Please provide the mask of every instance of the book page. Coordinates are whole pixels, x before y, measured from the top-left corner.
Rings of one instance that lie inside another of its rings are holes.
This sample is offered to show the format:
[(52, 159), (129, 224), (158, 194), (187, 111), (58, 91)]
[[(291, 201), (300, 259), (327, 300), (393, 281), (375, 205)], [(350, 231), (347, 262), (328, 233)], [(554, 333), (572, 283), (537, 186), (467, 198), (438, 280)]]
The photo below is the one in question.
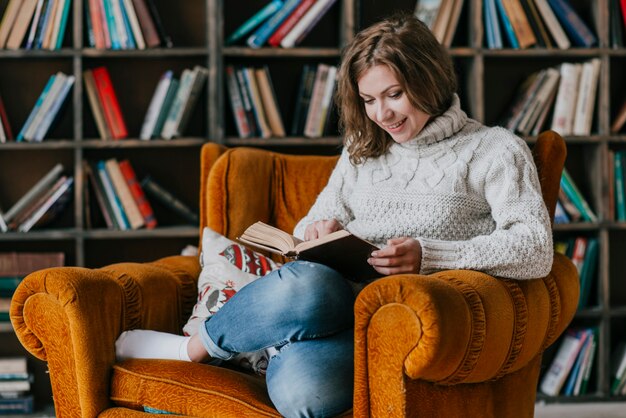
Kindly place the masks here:
[(256, 222), (256, 223), (247, 228), (239, 238), (243, 242), (248, 242), (252, 244), (263, 245), (264, 248), (271, 247), (279, 250), (281, 253), (286, 254), (291, 253), (297, 245), (302, 241), (288, 233), (262, 222)]

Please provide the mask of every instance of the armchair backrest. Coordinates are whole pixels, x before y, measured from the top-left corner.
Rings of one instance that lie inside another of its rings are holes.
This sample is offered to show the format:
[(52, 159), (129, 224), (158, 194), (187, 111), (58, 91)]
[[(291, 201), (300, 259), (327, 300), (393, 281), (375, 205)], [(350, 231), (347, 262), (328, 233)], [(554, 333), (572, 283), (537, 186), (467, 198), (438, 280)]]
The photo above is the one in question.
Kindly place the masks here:
[[(288, 155), (259, 149), (243, 147), (230, 149), (213, 143), (206, 143), (202, 149), (201, 186), (200, 199), (201, 227), (207, 226), (231, 239), (238, 236), (251, 224), (260, 220), (291, 233), (298, 220), (306, 214), (317, 196), (326, 184), (338, 157)], [(537, 167), (544, 200), (553, 220), (561, 174), (566, 155), (564, 140), (554, 131), (546, 131), (540, 135), (532, 150)]]

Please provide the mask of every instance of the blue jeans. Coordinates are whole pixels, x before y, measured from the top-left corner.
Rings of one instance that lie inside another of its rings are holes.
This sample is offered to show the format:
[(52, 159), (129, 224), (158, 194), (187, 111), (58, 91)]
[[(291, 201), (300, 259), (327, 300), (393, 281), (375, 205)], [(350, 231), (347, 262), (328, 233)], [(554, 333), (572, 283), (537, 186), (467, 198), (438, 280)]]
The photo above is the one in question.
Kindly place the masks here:
[(271, 347), (282, 346), (278, 354), (271, 358), (267, 370), (266, 379), (270, 398), (279, 412), (285, 417), (328, 417), (336, 415), (350, 408), (352, 403), (353, 381), (353, 354), (354, 294), (346, 279), (334, 270), (322, 265), (308, 262), (298, 261), (286, 264), (279, 269), (251, 283), (240, 290), (214, 315), (200, 327), (200, 335), (204, 346), (212, 357), (227, 360), (240, 352), (251, 352)]

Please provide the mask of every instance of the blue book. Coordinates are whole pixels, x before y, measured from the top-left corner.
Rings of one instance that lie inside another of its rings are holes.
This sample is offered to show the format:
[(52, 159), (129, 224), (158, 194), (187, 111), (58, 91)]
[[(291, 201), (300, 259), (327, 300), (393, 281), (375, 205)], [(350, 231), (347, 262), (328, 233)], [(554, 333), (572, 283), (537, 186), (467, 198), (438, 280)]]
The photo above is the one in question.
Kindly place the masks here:
[(46, 97), (51, 87), (54, 83), (55, 77), (56, 79), (56, 74), (53, 74), (49, 79), (41, 93), (29, 115), (17, 136), (15, 141), (20, 142), (24, 140), (24, 136), (27, 130), (34, 119), (38, 111)]
[(287, 0), (279, 11), (274, 14), (259, 27), (247, 40), (247, 44), (252, 48), (258, 48), (262, 47), (276, 30), (293, 11), (299, 4), (302, 0)]
[(40, 17), (42, 14), (44, 4), (44, 0), (38, 0), (30, 28), (29, 33), (25, 47), (28, 50), (32, 49), (35, 39), (36, 32), (39, 25)]
[(626, 194), (624, 172), (624, 152), (620, 150), (614, 153), (614, 169), (615, 191), (614, 189), (615, 197), (615, 206), (618, 222), (626, 222)]
[(114, 215), (121, 230), (126, 230), (130, 229), (130, 224), (127, 218), (122, 205), (116, 193), (112, 182), (106, 168), (104, 159), (97, 162), (97, 170), (102, 182), (106, 197), (109, 201), (113, 210)]
[(565, 388), (563, 392), (565, 396), (572, 396), (578, 375), (581, 371), (582, 366), (586, 351), (591, 344), (592, 338), (592, 331), (588, 329), (584, 329), (577, 332), (585, 339), (583, 345), (577, 355), (576, 360), (572, 368), (566, 383)]
[(69, 12), (71, 4), (71, 0), (67, 0), (64, 5), (64, 6), (59, 27), (59, 31), (56, 42), (56, 45), (50, 47), (53, 49), (57, 49), (57, 50), (61, 48), (64, 37), (68, 19)]
[(484, 5), (485, 26), (487, 35), (487, 44), (490, 49), (501, 49), (503, 45), (502, 44), (502, 37), (498, 21), (495, 0), (485, 0), (483, 5)]
[(45, 14), (41, 17), (40, 22), (38, 26), (36, 38), (34, 45), (34, 49), (41, 49), (43, 41), (44, 36), (48, 26), (53, 19), (52, 12), (54, 4), (54, 0), (48, 0), (48, 3), (45, 8)]
[(44, 117), (40, 125), (36, 131), (33, 139), (39, 142), (43, 140), (59, 111), (62, 105), (66, 100), (68, 94), (75, 81), (75, 76), (72, 75), (68, 76), (59, 92), (56, 96), (49, 110)]
[(513, 28), (507, 15), (501, 0), (495, 0), (498, 12), (499, 12), (500, 18), (504, 28), (504, 31), (510, 44), (512, 49), (519, 49), (519, 43), (515, 34)]
[(122, 17), (128, 41), (127, 48), (130, 49), (137, 49), (136, 44), (128, 16), (128, 14), (123, 0), (119, 0), (119, 5), (122, 15)]
[(117, 50), (121, 49), (121, 45), (118, 33), (117, 25), (116, 25), (113, 13), (111, 1), (116, 1), (114, 0), (103, 0), (104, 9), (105, 17), (109, 31), (109, 35), (111, 43), (111, 49)]
[(580, 274), (580, 295), (579, 299), (578, 310), (587, 307), (589, 302), (589, 296), (596, 272), (597, 268), (597, 263), (599, 248), (599, 242), (597, 238), (592, 238), (588, 240), (583, 263)]
[(247, 20), (230, 35), (225, 41), (225, 45), (230, 45), (236, 42), (245, 36), (271, 16), (280, 10), (284, 3), (284, 0), (273, 0)]
[(567, 213), (559, 200), (557, 200), (555, 210), (554, 223), (557, 224), (566, 224), (571, 222), (571, 220), (567, 214)]
[(595, 35), (570, 5), (567, 0), (548, 0), (548, 2), (554, 12), (554, 13), (574, 44), (581, 47), (591, 47), (597, 44), (597, 39)]

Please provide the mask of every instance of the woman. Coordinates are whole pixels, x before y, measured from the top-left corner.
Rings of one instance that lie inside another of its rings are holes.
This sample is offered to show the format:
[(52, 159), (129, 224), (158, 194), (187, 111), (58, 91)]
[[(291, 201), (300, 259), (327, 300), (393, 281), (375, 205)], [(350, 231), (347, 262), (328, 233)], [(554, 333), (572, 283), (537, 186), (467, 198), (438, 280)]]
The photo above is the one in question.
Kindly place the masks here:
[[(380, 246), (367, 261), (381, 274), (415, 273), (426, 274), (445, 269), (475, 269), (500, 277), (526, 279), (547, 276), (552, 263), (552, 241), (549, 217), (541, 196), (538, 178), (529, 149), (524, 142), (503, 128), (488, 128), (471, 119), (460, 109), (452, 60), (423, 23), (411, 16), (401, 15), (384, 20), (359, 33), (343, 53), (336, 96), (346, 145), (327, 185), (305, 218), (297, 224), (294, 235), (309, 240), (343, 228)], [(119, 358), (136, 357), (178, 358), (196, 361), (231, 358), (234, 354), (276, 347), (277, 354), (268, 362), (267, 379), (269, 394), (279, 412), (285, 416), (333, 416), (351, 407), (353, 371), (352, 308), (355, 290), (338, 272), (324, 266), (305, 262), (293, 262), (245, 287), (200, 327), (198, 335), (190, 338), (147, 331), (131, 331), (121, 335), (117, 345)], [(151, 351), (158, 345), (167, 353)]]

